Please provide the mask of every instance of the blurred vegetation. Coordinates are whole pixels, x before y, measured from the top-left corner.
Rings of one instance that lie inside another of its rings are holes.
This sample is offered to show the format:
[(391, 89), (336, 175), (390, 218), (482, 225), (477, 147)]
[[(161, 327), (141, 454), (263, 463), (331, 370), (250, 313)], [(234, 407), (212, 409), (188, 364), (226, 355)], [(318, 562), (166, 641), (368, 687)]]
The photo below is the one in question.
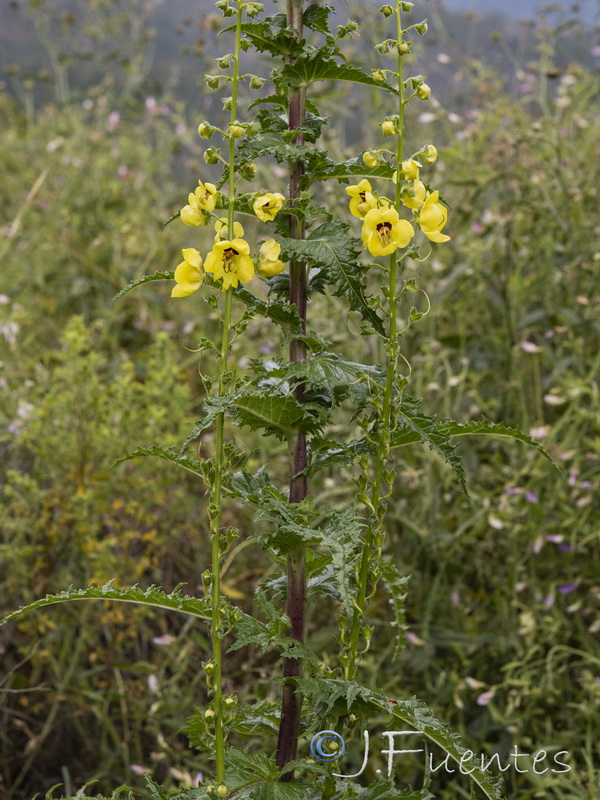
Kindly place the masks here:
[[(432, 311), (404, 340), (404, 354), (413, 367), (413, 394), (424, 394), (427, 412), (467, 420), (481, 415), (520, 427), (543, 441), (563, 471), (561, 477), (533, 452), (496, 442), (461, 444), (469, 470), (473, 505), (467, 508), (448, 471), (425, 453), (406, 449), (395, 490), (387, 547), (411, 579), (407, 609), (409, 632), (401, 661), (394, 663), (386, 602), (373, 606), (374, 642), (363, 672), (396, 696), (420, 695), (466, 737), (475, 753), (526, 751), (569, 751), (572, 771), (562, 774), (505, 773), (508, 797), (572, 800), (597, 797), (600, 730), (599, 382), (600, 170), (600, 78), (579, 62), (555, 60), (563, 39), (540, 24), (537, 61), (523, 60), (509, 75), (453, 49), (435, 62), (446, 72), (447, 92), (408, 124), (444, 146), (437, 168), (450, 207), (452, 245), (409, 267), (431, 299)], [(144, 287), (112, 307), (112, 296), (134, 276), (172, 268), (187, 237), (179, 223), (160, 229), (204, 169), (192, 115), (168, 85), (150, 95), (140, 54), (151, 40), (142, 25), (131, 54), (121, 62), (107, 54), (105, 79), (72, 96), (62, 70), (49, 77), (55, 99), (39, 104), (36, 87), (18, 76), (18, 97), (0, 92), (0, 451), (0, 569), (2, 614), (47, 592), (113, 579), (120, 585), (158, 583), (168, 591), (183, 581), (193, 593), (208, 562), (204, 499), (197, 481), (153, 459), (111, 470), (112, 461), (137, 445), (182, 443), (200, 407), (203, 392), (194, 338), (211, 333), (217, 321), (201, 303), (170, 300), (166, 284)], [(0, 795), (25, 800), (59, 782), (68, 796), (94, 778), (90, 790), (109, 794), (122, 783), (144, 792), (143, 771), (169, 786), (192, 786), (207, 763), (182, 731), (186, 718), (203, 699), (198, 665), (206, 651), (205, 630), (173, 615), (110, 605), (68, 606), (25, 617), (0, 633)], [(225, 514), (247, 534), (227, 566), (225, 591), (247, 606), (269, 567), (253, 544), (251, 511), (228, 506)], [(273, 697), (278, 665), (244, 651), (228, 656), (229, 691), (243, 690), (247, 701)], [(348, 103), (352, 134), (343, 121), (328, 146), (343, 151), (351, 134), (370, 147), (380, 143), (371, 122), (383, 112), (366, 92)], [(316, 298), (311, 313), (343, 354), (346, 341), (335, 297)], [(267, 323), (254, 323), (237, 360), (279, 351)], [(335, 505), (354, 490), (332, 473), (312, 486), (320, 501)], [(328, 609), (311, 609), (310, 640), (318, 654), (328, 645)], [(262, 439), (243, 437), (255, 460), (285, 481), (278, 452), (265, 453)], [(108, 4), (91, 4), (102, 11), (96, 32), (107, 40), (117, 31)], [(450, 774), (439, 799), (469, 797), (466, 782)], [(402, 786), (420, 776), (397, 765)], [(346, 206), (343, 188), (329, 202)]]

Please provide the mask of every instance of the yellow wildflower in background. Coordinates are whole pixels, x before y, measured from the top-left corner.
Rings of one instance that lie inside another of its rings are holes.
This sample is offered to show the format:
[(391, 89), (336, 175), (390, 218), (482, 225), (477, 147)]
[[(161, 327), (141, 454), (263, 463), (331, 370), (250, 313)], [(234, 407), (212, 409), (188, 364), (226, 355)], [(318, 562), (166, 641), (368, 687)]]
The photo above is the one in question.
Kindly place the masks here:
[(424, 204), (420, 210), (417, 220), (420, 227), (425, 236), (432, 241), (439, 243), (449, 241), (450, 237), (441, 233), (447, 221), (448, 213), (447, 208), (438, 202), (439, 198), (439, 190), (428, 194)]
[(365, 216), (362, 232), (363, 244), (373, 256), (382, 256), (391, 254), (399, 247), (406, 247), (414, 235), (414, 229), (408, 221), (400, 219), (397, 210), (392, 207), (371, 209)]
[(270, 277), (280, 273), (284, 269), (284, 265), (280, 258), (281, 249), (281, 245), (273, 239), (268, 239), (261, 247), (259, 253), (259, 261), (257, 267), (259, 274), (264, 277)]
[(364, 219), (367, 212), (377, 207), (377, 201), (372, 192), (372, 188), (370, 183), (367, 179), (363, 179), (357, 185), (349, 186), (345, 189), (347, 193), (351, 198), (349, 206), (351, 214), (360, 219)]
[(266, 193), (255, 199), (252, 206), (255, 213), (263, 222), (272, 221), (281, 209), (286, 198), (281, 193)]
[(176, 268), (174, 275), (177, 284), (172, 290), (171, 297), (183, 297), (188, 296), (198, 290), (203, 282), (204, 276), (202, 269), (202, 259), (198, 251), (193, 248), (182, 249), (182, 254), (184, 259)]
[(222, 291), (225, 291), (231, 287), (237, 288), (239, 282), (246, 282), (252, 279), (255, 273), (253, 261), (249, 256), (250, 247), (246, 241), (240, 238), (236, 238), (232, 240), (223, 240), (215, 243), (212, 250), (206, 258), (204, 269), (206, 273), (212, 274), (215, 280), (223, 280)]
[[(215, 223), (215, 229), (216, 233), (214, 239), (214, 243), (228, 238), (228, 218), (220, 218)], [(240, 222), (234, 222), (233, 231), (235, 238), (242, 238), (244, 235), (244, 229)]]

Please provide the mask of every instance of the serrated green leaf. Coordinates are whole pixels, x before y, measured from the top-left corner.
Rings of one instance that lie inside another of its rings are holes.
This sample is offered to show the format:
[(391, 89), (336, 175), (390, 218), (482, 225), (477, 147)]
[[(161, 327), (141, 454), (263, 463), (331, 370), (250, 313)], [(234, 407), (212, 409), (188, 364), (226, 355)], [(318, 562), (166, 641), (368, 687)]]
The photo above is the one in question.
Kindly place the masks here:
[(265, 132), (257, 135), (244, 141), (238, 148), (235, 159), (236, 168), (249, 161), (254, 161), (265, 156), (272, 156), (280, 163), (295, 163), (302, 162), (308, 170), (312, 163), (322, 160), (324, 152), (311, 145), (303, 145), (289, 144), (273, 133)]
[(327, 549), (333, 569), (334, 583), (341, 601), (349, 618), (353, 615), (356, 590), (355, 568), (360, 555), (363, 542), (361, 534), (365, 524), (355, 516), (355, 509), (351, 508), (343, 512), (335, 512), (332, 508), (327, 511), (329, 519), (328, 524), (323, 527), (320, 532), (320, 545)]
[(469, 498), (462, 461), (454, 445), (450, 444), (449, 435), (436, 420), (435, 415), (431, 416), (426, 415), (420, 410), (421, 400), (416, 400), (404, 395), (397, 417), (398, 426), (392, 435), (391, 446), (396, 447), (419, 441), (428, 445), (445, 459), (450, 465), (458, 479), (465, 496)]
[[(421, 733), (444, 750), (458, 764), (465, 751), (458, 735), (436, 717), (432, 710), (415, 697), (399, 701), (389, 698), (380, 690), (370, 690), (353, 682), (319, 678), (298, 678), (292, 679), (300, 692), (308, 698), (312, 707), (320, 716), (325, 717), (332, 713), (342, 716), (352, 713), (366, 720), (371, 716), (384, 712), (391, 717), (409, 725), (417, 733)], [(489, 800), (504, 800), (501, 789), (502, 779), (475, 768), (469, 776), (480, 788)]]
[(304, 26), (313, 30), (326, 34), (330, 32), (328, 20), (330, 14), (335, 13), (334, 7), (330, 5), (321, 5), (318, 3), (313, 3), (304, 10), (302, 21)]
[(131, 282), (121, 290), (115, 296), (112, 301), (113, 304), (122, 297), (122, 296), (138, 286), (149, 282), (167, 280), (174, 280), (174, 271), (169, 272), (157, 272), (151, 275), (144, 276)]
[(280, 300), (273, 300), (265, 301), (261, 300), (247, 290), (239, 286), (233, 290), (235, 297), (245, 303), (249, 310), (255, 314), (270, 319), (274, 322), (282, 326), (289, 326), (293, 332), (302, 333), (301, 321), (296, 309), (287, 302)]
[(116, 460), (111, 466), (111, 469), (127, 461), (138, 458), (147, 457), (157, 457), (168, 461), (175, 464), (192, 473), (201, 477), (203, 476), (201, 465), (197, 460), (190, 457), (182, 455), (173, 448), (166, 449), (158, 445), (152, 445), (148, 447), (139, 447)]
[(317, 81), (327, 80), (352, 82), (376, 87), (397, 95), (399, 93), (388, 81), (378, 82), (370, 75), (355, 65), (346, 63), (338, 63), (332, 58), (318, 51), (313, 54), (307, 54), (297, 57), (292, 64), (285, 64), (276, 83), (282, 83), (295, 88), (305, 88)]
[(280, 653), (281, 657), (293, 659), (301, 659), (316, 667), (318, 662), (314, 654), (303, 644), (278, 632), (278, 628), (283, 626), (277, 623), (266, 624), (248, 615), (243, 615), (237, 621), (235, 627), (235, 640), (226, 652), (234, 652), (246, 646), (258, 647), (263, 653), (274, 647)]
[(304, 361), (287, 363), (273, 373), (284, 376), (286, 380), (294, 378), (304, 383), (309, 391), (315, 391), (325, 388), (340, 394), (340, 401), (350, 394), (357, 403), (369, 393), (368, 377), (379, 371), (379, 367), (346, 361), (335, 354), (324, 352)]
[(406, 587), (410, 579), (408, 576), (403, 576), (398, 569), (397, 565), (391, 557), (385, 557), (380, 560), (381, 579), (390, 596), (390, 602), (394, 611), (394, 620), (392, 624), (395, 628), (396, 644), (393, 655), (394, 658), (398, 658), (404, 646), (406, 629), (405, 614)]
[(216, 397), (207, 397), (204, 401), (205, 416), (195, 424), (194, 428), (184, 442), (180, 452), (183, 453), (187, 445), (199, 437), (202, 433), (213, 425), (219, 415), (225, 412), (232, 403), (234, 395), (225, 395)]
[(310, 475), (319, 470), (331, 468), (335, 466), (348, 466), (352, 465), (359, 455), (364, 455), (372, 452), (372, 447), (364, 437), (347, 444), (325, 440), (314, 440), (311, 443), (311, 451), (314, 456), (302, 474)]
[[(272, 485), (264, 465), (253, 475), (243, 470), (225, 477), (225, 485), (231, 494), (244, 500), (258, 505), (266, 489), (273, 491), (277, 491)], [(282, 499), (285, 496), (281, 494)]]
[(71, 589), (55, 594), (51, 594), (20, 608), (0, 621), (1, 625), (29, 611), (55, 604), (83, 600), (110, 600), (120, 602), (135, 603), (163, 608), (177, 611), (204, 619), (210, 619), (210, 601), (206, 598), (198, 598), (182, 594), (178, 589), (169, 594), (165, 594), (162, 590), (154, 586), (144, 590), (137, 586), (126, 589), (121, 589), (114, 586), (112, 580), (101, 587), (90, 586), (83, 589)]
[(252, 430), (262, 430), (283, 440), (292, 436), (299, 432), (309, 433), (319, 430), (322, 425), (322, 420), (314, 413), (316, 409), (312, 405), (300, 404), (293, 395), (257, 393), (237, 395), (232, 403), (236, 410), (236, 419), (239, 424), (248, 426)]
[[(280, 14), (264, 19), (258, 22), (244, 22), (241, 26), (241, 33), (251, 41), (254, 48), (260, 52), (267, 52), (275, 56), (290, 56), (302, 52), (304, 40), (299, 40), (293, 31), (278, 24), (282, 21)], [(223, 29), (220, 33), (235, 31), (237, 26), (229, 26)]]
[(393, 167), (386, 162), (377, 167), (368, 167), (361, 156), (341, 162), (334, 161), (326, 154), (322, 157), (320, 151), (310, 164), (301, 180), (301, 188), (306, 189), (314, 182), (334, 178), (342, 180), (352, 177), (357, 178), (382, 178), (391, 179), (394, 171)]
[(483, 435), (508, 438), (522, 442), (534, 448), (540, 453), (560, 472), (560, 468), (540, 443), (529, 435), (522, 432), (517, 428), (507, 426), (502, 423), (494, 423), (484, 419), (470, 421), (465, 423), (459, 423), (452, 420), (444, 420), (439, 425), (439, 429), (451, 436), (460, 436)]
[(358, 260), (358, 255), (361, 249), (359, 241), (349, 235), (349, 226), (340, 222), (326, 222), (313, 231), (307, 239), (301, 240), (286, 238), (279, 238), (284, 258), (295, 258), (309, 265), (323, 269), (327, 276), (327, 282), (334, 287), (334, 294), (348, 299), (351, 308), (360, 312), (363, 317), (378, 333), (385, 334), (383, 322), (367, 301), (362, 277), (364, 269)]

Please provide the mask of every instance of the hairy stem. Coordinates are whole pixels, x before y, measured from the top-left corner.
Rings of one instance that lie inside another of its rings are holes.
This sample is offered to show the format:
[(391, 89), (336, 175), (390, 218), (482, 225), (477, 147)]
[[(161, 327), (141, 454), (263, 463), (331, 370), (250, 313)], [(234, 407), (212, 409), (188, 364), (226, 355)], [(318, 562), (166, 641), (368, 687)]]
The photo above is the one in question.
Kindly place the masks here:
[[(213, 699), (215, 743), (216, 777), (219, 782), (224, 781), (225, 767), (225, 742), (223, 718), (222, 687), (222, 656), (221, 573), (221, 560), (222, 556), (221, 541), (221, 497), (224, 451), (224, 413), (217, 416), (215, 466), (215, 474), (211, 500), (211, 542), (212, 590), (211, 594), (212, 634), (212, 656), (214, 664), (213, 680), (214, 692)], [(226, 291), (222, 346), (219, 364), (219, 395), (224, 392), (224, 375), (227, 369), (227, 363), (231, 322), (232, 292)]]
[[(287, 611), (291, 625), (288, 636), (300, 642), (304, 642), (306, 591), (306, 561), (305, 548), (301, 545), (289, 553), (287, 567), (288, 582)], [(283, 685), (282, 700), (282, 711), (278, 738), (277, 757), (278, 768), (282, 768), (296, 757), (302, 698), (291, 683), (287, 682)], [(290, 460), (289, 502), (300, 503), (308, 494), (307, 476), (298, 474), (307, 467), (307, 446), (305, 434), (298, 434), (291, 445)], [(295, 305), (302, 322), (302, 329), (306, 331), (307, 297), (307, 271), (305, 265), (293, 259), (290, 264), (290, 303)], [(305, 119), (305, 98), (303, 89), (296, 89), (289, 92), (288, 112), (289, 126), (292, 130), (301, 126)], [(295, 29), (299, 38), (302, 34), (302, 19), (304, 0), (287, 0), (287, 24)], [(303, 171), (301, 163), (292, 163), (289, 168), (289, 190), (290, 206), (300, 197), (299, 182)], [(290, 346), (289, 361), (304, 361), (307, 355), (305, 344), (294, 339)], [(283, 669), (284, 679), (300, 676), (301, 665), (299, 659), (285, 659)], [(290, 216), (290, 237), (300, 239), (304, 237), (304, 224), (294, 216)], [(304, 398), (301, 387), (296, 387), (296, 397), (300, 403)], [(284, 774), (282, 780), (292, 780), (293, 772)], [(296, 140), (296, 145), (304, 144), (301, 134)]]
[[(398, 339), (396, 309), (398, 262), (397, 252), (390, 255), (389, 274), (389, 336), (386, 346), (387, 365), (383, 407), (379, 422), (379, 434), (377, 446), (375, 473), (370, 499), (371, 511), (371, 518), (365, 539), (359, 573), (358, 590), (349, 638), (348, 650), (344, 662), (344, 675), (347, 680), (353, 679), (356, 674), (360, 639), (369, 584), (370, 568), (374, 558), (380, 551), (383, 537), (382, 524), (383, 511), (379, 508), (382, 494), (385, 467), (389, 458), (391, 433), (393, 422), (391, 415), (394, 379), (398, 357)], [(397, 150), (396, 150), (398, 177), (396, 184), (395, 205), (399, 209), (401, 189), (400, 170), (403, 158), (404, 118), (404, 93), (402, 56), (398, 53), (398, 80), (399, 92)], [(395, 16), (397, 40), (402, 41), (401, 9), (400, 0), (396, 0)]]
[[(213, 674), (214, 741), (217, 782), (223, 783), (225, 775), (225, 743), (222, 674), (222, 645), (223, 625), (221, 609), (221, 564), (223, 552), (221, 545), (221, 524), (222, 480), (224, 468), (224, 412), (217, 416), (216, 439), (216, 448), (214, 464), (214, 481), (211, 500), (211, 555), (212, 577), (211, 595), (212, 619), (212, 658), (215, 665)], [(222, 343), (219, 361), (218, 384), (218, 395), (224, 394), (230, 344), (232, 301), (232, 290), (227, 290), (225, 298)], [(240, 0), (237, 11), (235, 49), (232, 86), (231, 123), (237, 120), (237, 97), (239, 78), (239, 66), (242, 14), (242, 4)], [(235, 194), (235, 139), (230, 135), (229, 146), (229, 158), (228, 235), (230, 239), (234, 238)]]

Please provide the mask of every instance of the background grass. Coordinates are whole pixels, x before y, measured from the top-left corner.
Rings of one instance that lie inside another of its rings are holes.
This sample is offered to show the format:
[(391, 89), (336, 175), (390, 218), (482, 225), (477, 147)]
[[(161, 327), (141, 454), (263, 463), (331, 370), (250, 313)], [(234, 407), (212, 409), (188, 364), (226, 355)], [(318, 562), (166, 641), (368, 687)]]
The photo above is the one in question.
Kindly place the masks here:
[[(408, 267), (432, 300), (432, 312), (404, 338), (403, 352), (413, 367), (411, 394), (424, 396), (426, 412), (467, 420), (480, 415), (520, 427), (542, 441), (562, 470), (562, 477), (534, 452), (494, 441), (461, 443), (474, 503), (468, 508), (447, 469), (424, 450), (403, 449), (390, 512), (386, 548), (411, 578), (407, 603), (409, 631), (400, 661), (392, 661), (393, 636), (386, 599), (377, 597), (370, 613), (376, 632), (360, 678), (397, 696), (418, 695), (464, 735), (475, 753), (508, 753), (568, 750), (571, 773), (506, 773), (508, 797), (566, 800), (598, 797), (600, 653), (598, 488), (600, 484), (598, 389), (600, 354), (598, 280), (600, 267), (598, 78), (591, 29), (551, 28), (552, 18), (489, 40), (482, 21), (467, 20), (461, 31), (431, 8), (432, 40), (414, 67), (438, 82), (434, 102), (414, 109), (408, 127), (410, 143), (436, 142), (441, 156), (433, 177), (451, 208), (451, 245), (434, 249), (428, 261)], [(197, 337), (215, 333), (217, 321), (203, 302), (170, 300), (170, 286), (155, 283), (111, 306), (112, 296), (134, 276), (172, 268), (191, 231), (178, 224), (160, 229), (205, 169), (194, 128), (214, 102), (195, 83), (192, 102), (165, 70), (160, 79), (145, 67), (153, 38), (143, 20), (115, 44), (123, 58), (110, 57), (116, 34), (114, 6), (98, 3), (89, 77), (78, 69), (81, 59), (61, 57), (61, 38), (76, 24), (41, 6), (22, 18), (38, 28), (51, 68), (40, 76), (38, 63), (10, 64), (0, 100), (0, 361), (0, 532), (1, 613), (49, 592), (114, 578), (119, 585), (156, 583), (169, 590), (182, 581), (192, 593), (209, 561), (204, 499), (198, 482), (153, 459), (109, 470), (115, 458), (137, 445), (181, 443), (199, 412), (204, 389), (198, 373), (212, 367), (195, 349)], [(30, 614), (0, 633), (0, 790), (11, 800), (23, 800), (60, 782), (69, 795), (94, 778), (94, 790), (108, 794), (123, 783), (142, 790), (145, 769), (168, 787), (193, 784), (210, 765), (181, 730), (194, 705), (205, 701), (198, 668), (208, 649), (206, 630), (172, 615), (101, 604)], [(380, 96), (353, 93), (339, 118), (341, 88), (323, 87), (321, 101), (336, 120), (326, 142), (336, 155), (381, 143), (372, 121), (385, 113)], [(252, 541), (252, 511), (228, 504), (224, 521), (240, 526), (244, 536), (225, 573), (225, 591), (251, 611), (254, 589), (271, 568)], [(252, 701), (276, 696), (277, 659), (242, 650), (227, 658), (227, 688)], [(350, 346), (336, 298), (317, 297), (310, 316), (342, 355)], [(255, 467), (268, 461), (273, 476), (285, 483), (285, 449), (232, 427), (229, 435), (249, 447)], [(279, 352), (270, 323), (255, 322), (234, 354), (241, 369), (246, 358)], [(310, 611), (309, 639), (319, 656), (334, 648), (330, 610)], [(354, 487), (333, 473), (313, 482), (319, 501), (342, 505)], [(359, 63), (378, 34), (376, 17), (366, 15), (363, 38), (348, 54)], [(469, 798), (467, 781), (448, 775), (437, 796)], [(259, 174), (264, 186), (285, 181), (276, 165), (263, 165)], [(345, 191), (328, 187), (330, 206), (346, 216)], [(398, 767), (399, 782), (420, 781), (420, 765)], [(192, 71), (198, 75), (211, 54), (202, 46)], [(370, 342), (359, 355), (353, 340), (352, 358), (377, 358)], [(207, 247), (209, 232), (199, 231), (199, 248)], [(199, 445), (210, 452), (210, 434)]]

